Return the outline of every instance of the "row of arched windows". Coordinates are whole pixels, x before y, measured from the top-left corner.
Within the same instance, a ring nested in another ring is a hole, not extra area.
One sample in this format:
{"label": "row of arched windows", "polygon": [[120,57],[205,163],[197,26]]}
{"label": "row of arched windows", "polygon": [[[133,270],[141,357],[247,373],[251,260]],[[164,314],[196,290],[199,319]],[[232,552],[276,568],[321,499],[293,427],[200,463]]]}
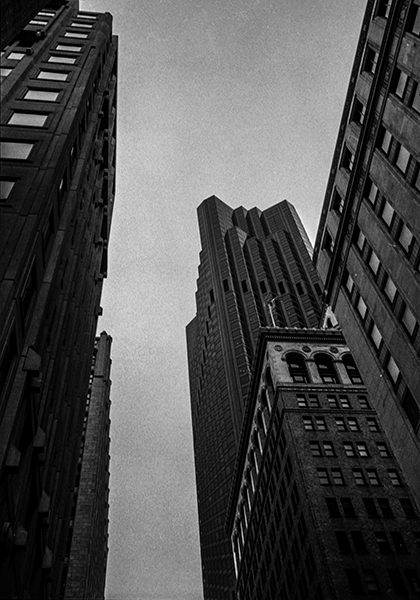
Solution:
{"label": "row of arched windows", "polygon": [[[315,355],[314,360],[319,375],[323,383],[341,383],[332,358],[327,353],[319,353]],[[299,383],[310,383],[311,381],[307,368],[305,358],[300,354],[295,352],[287,354],[286,359],[288,366],[290,375],[293,381]],[[345,354],[342,358],[348,377],[353,384],[363,384],[362,380],[351,354]]]}

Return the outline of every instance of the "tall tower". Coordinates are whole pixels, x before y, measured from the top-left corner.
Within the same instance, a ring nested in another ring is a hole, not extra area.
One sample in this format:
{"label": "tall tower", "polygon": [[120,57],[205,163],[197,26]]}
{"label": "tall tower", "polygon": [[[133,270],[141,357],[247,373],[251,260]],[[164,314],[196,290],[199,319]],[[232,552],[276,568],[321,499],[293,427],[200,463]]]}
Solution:
{"label": "tall tower", "polygon": [[296,211],[289,202],[284,201],[264,211],[257,209],[231,208],[213,195],[197,208],[202,248],[196,294],[197,314],[187,327],[187,341],[196,474],[204,598],[230,599],[235,581],[231,544],[225,532],[225,518],[247,395],[251,369],[260,326],[274,325],[291,327],[316,327],[320,317],[319,286],[317,276],[312,264],[310,244]]}
{"label": "tall tower", "polygon": [[107,273],[107,249],[115,192],[116,83],[117,71],[117,38],[112,36],[112,15],[80,12],[76,1],[52,0],[2,48],[0,250],[0,565],[1,596],[5,598],[64,598],[66,584],[78,466],[88,394],[91,365],[103,281]]}
{"label": "tall tower", "polygon": [[338,319],[346,340],[358,364],[375,409],[420,506],[420,441],[419,436],[420,414],[420,280],[419,275],[420,249],[420,4],[418,0],[379,0],[368,2],[349,86],[316,241],[314,259],[325,288],[325,306],[331,306]]}

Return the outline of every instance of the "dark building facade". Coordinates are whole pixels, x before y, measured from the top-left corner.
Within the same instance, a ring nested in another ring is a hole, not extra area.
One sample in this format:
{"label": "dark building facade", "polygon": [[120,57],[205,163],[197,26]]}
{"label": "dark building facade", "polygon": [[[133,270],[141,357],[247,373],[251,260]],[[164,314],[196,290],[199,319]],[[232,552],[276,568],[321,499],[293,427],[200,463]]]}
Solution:
{"label": "dark building facade", "polygon": [[236,598],[240,600],[309,599],[343,599],[372,596],[383,598],[417,598],[420,591],[420,574],[419,565],[420,521],[412,496],[366,392],[358,371],[341,333],[337,330],[267,328],[262,330],[257,350],[231,494],[227,528],[234,549],[236,576]]}
{"label": "dark building facade", "polygon": [[[75,493],[94,345],[103,281],[107,274],[107,248],[115,191],[117,39],[112,34],[112,17],[108,14],[93,14],[79,11],[77,2],[50,2],[2,49],[1,134],[0,263],[0,568],[1,594],[3,598],[65,598],[71,544]],[[106,496],[103,500],[104,516],[107,510]]]}
{"label": "dark building facade", "polygon": [[111,362],[110,353],[112,338],[103,331],[96,340],[91,369],[90,383],[84,421],[78,466],[78,474],[75,484],[76,492],[74,496],[74,515],[71,521],[72,535],[64,600],[79,600],[83,598],[90,600],[100,600],[104,598],[106,567],[108,548],[108,522],[110,419],[110,376]]}
{"label": "dark building facade", "polygon": [[368,1],[341,123],[315,246],[314,259],[325,288],[325,306],[332,307],[360,369],[372,402],[420,507],[420,445],[419,434],[420,412],[420,279],[419,275],[420,257],[420,4],[418,0]]}
{"label": "dark building facade", "polygon": [[[11,43],[13,40],[37,14],[40,10],[42,15],[42,9],[47,8],[48,0],[1,0],[0,5],[1,10],[0,31],[0,47],[3,49],[6,45]],[[59,5],[64,3],[51,0],[50,5]]]}
{"label": "dark building facade", "polygon": [[266,210],[237,208],[233,209],[215,197],[210,197],[199,206],[198,215],[202,247],[196,296],[197,314],[187,328],[187,339],[193,430],[204,595],[206,599],[231,599],[235,581],[231,543],[225,531],[226,512],[248,390],[251,369],[260,327],[270,325],[297,327],[315,327],[320,320],[320,289],[316,273],[311,261],[311,247],[295,209],[289,202],[283,201]]}

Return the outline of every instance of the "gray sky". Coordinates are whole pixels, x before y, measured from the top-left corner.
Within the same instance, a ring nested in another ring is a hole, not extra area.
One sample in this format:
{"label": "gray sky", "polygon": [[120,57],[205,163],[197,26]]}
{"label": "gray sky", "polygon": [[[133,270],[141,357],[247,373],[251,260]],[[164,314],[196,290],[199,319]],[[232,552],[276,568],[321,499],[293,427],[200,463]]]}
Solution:
{"label": "gray sky", "polygon": [[81,9],[111,12],[114,16],[114,30],[119,36],[119,69],[117,191],[110,243],[109,279],[105,282],[103,300],[104,314],[98,326],[113,335],[110,545],[106,600],[200,600],[202,596],[185,337],[185,326],[195,314],[195,292],[199,247],[196,206],[213,193],[232,206],[259,207],[263,209],[285,198],[294,203],[313,241],[315,235],[351,67],[366,1],[334,0],[81,0]]}

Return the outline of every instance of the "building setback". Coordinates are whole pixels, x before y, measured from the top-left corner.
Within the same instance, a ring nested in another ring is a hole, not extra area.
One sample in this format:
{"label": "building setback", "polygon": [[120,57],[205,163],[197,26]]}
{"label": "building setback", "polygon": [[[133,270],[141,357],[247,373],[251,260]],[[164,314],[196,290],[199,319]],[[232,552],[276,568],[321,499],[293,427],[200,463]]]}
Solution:
{"label": "building setback", "polygon": [[314,259],[325,288],[324,297],[325,305],[332,307],[360,369],[374,407],[420,507],[420,443],[419,434],[420,412],[420,280],[419,275],[420,251],[420,4],[418,0],[368,1],[344,109],[316,241]]}
{"label": "building setback", "polygon": [[230,540],[225,531],[226,512],[248,389],[251,368],[260,327],[273,324],[294,327],[313,327],[318,324],[320,315],[320,287],[312,264],[310,243],[294,208],[289,202],[283,201],[266,210],[237,208],[233,209],[214,196],[205,201],[197,208],[202,246],[196,295],[197,315],[187,327],[187,340],[199,521],[204,597],[208,599],[231,599],[235,578]]}
{"label": "building setback", "polygon": [[91,600],[100,600],[104,598],[106,566],[108,550],[108,520],[109,472],[110,388],[111,384],[110,375],[111,364],[110,353],[112,338],[103,331],[96,340],[91,370],[90,383],[84,421],[78,466],[78,473],[75,484],[74,509],[72,516],[71,549],[69,554],[68,569],[65,592],[65,600],[79,600],[83,598]]}
{"label": "building setback", "polygon": [[[2,597],[57,599],[65,597],[79,457],[88,395],[90,371],[103,281],[107,274],[107,249],[115,190],[117,39],[112,36],[112,15],[80,12],[76,1],[49,2],[2,50],[1,132],[0,267],[0,576]],[[100,499],[103,515],[97,520],[100,525],[102,570],[106,563],[103,523],[107,513],[107,495]],[[100,455],[108,462],[107,451]],[[108,470],[102,463],[97,470]]]}
{"label": "building setback", "polygon": [[420,522],[412,496],[369,399],[354,362],[340,332],[333,330],[262,329],[257,351],[231,495],[227,527],[234,550],[236,574],[236,598],[251,600],[293,598],[297,600],[354,598],[362,596],[389,598],[417,598],[420,588],[418,556],[420,539]]}

